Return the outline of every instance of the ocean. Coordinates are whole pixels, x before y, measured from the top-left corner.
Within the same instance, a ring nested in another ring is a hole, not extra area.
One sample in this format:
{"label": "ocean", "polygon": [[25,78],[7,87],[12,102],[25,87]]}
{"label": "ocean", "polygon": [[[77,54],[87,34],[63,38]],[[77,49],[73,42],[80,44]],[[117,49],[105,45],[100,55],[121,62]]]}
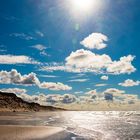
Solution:
{"label": "ocean", "polygon": [[64,111],[62,112],[48,112],[28,113],[1,113],[0,116],[0,125],[23,125],[44,126],[49,126],[62,127],[64,128],[66,132],[71,133],[71,137],[66,138],[65,140],[118,140],[140,140],[140,112],[138,111],[131,111],[127,112],[123,111]]}

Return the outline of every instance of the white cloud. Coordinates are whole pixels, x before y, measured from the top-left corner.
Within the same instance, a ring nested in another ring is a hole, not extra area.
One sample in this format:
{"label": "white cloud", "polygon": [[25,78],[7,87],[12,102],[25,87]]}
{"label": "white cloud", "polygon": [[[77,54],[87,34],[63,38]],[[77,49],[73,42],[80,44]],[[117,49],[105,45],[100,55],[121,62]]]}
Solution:
{"label": "white cloud", "polygon": [[127,94],[123,95],[122,99],[123,97],[123,102],[130,104],[135,104],[135,102],[139,100],[138,95],[133,95],[135,94],[131,95],[133,94]]}
{"label": "white cloud", "polygon": [[33,59],[27,56],[21,55],[17,56],[13,55],[0,55],[0,64],[38,64],[38,62],[33,60]]}
{"label": "white cloud", "polygon": [[96,89],[92,90],[91,90],[85,93],[86,94],[89,96],[85,97],[84,96],[82,97],[84,101],[85,99],[86,101],[87,102],[92,102],[104,100],[104,96],[103,93],[98,93]]}
{"label": "white cloud", "polygon": [[37,44],[33,46],[31,46],[31,47],[36,49],[40,51],[42,51],[46,49],[47,48],[43,45],[41,44]]}
{"label": "white cloud", "polygon": [[[101,105],[103,105],[104,101],[110,101],[111,98],[108,98],[105,94],[101,93],[97,93],[94,91],[93,90],[93,94],[88,94],[85,96],[78,96],[78,97],[74,95],[70,94],[66,94],[62,95],[58,94],[47,94],[47,95],[40,93],[42,94],[36,95],[30,95],[26,93],[17,94],[17,96],[21,98],[26,101],[30,102],[34,102],[38,103],[42,105],[53,105],[62,107],[69,104],[70,105],[72,105],[73,104],[74,106],[71,106],[70,110],[71,109],[75,106],[79,104],[86,104],[88,105],[92,103],[98,103],[99,107]],[[121,105],[120,103],[126,104],[133,104],[137,101],[139,100],[137,95],[127,94],[120,94],[117,96],[113,94],[112,95],[112,99],[111,101],[115,103],[119,103]]]}
{"label": "white cloud", "polygon": [[87,48],[92,49],[98,49],[99,50],[107,47],[108,46],[104,43],[107,41],[108,41],[108,37],[106,35],[99,33],[93,33],[91,34],[82,41],[81,40],[80,44]]}
{"label": "white cloud", "polygon": [[40,36],[40,37],[44,37],[44,34],[40,31],[36,31],[36,34]]}
{"label": "white cloud", "polygon": [[22,94],[17,94],[17,96],[21,98],[25,101],[30,102],[34,102],[39,103],[39,102],[35,100],[37,99],[38,101],[38,96],[34,95],[30,95],[26,93],[20,93]]}
{"label": "white cloud", "polygon": [[134,81],[130,79],[125,80],[123,83],[119,83],[119,85],[126,87],[131,87],[140,85],[140,81]]}
{"label": "white cloud", "polygon": [[75,94],[82,94],[84,92],[82,91],[76,91]]}
{"label": "white cloud", "polygon": [[97,84],[94,86],[98,87],[107,86],[107,84]]}
{"label": "white cloud", "polygon": [[66,68],[67,70],[66,66],[63,65],[58,63],[59,64],[55,64],[54,63],[50,64],[47,64],[47,66],[40,67],[42,68],[39,70],[44,71],[52,72],[55,71],[67,71]]}
{"label": "white cloud", "polygon": [[115,95],[118,94],[122,94],[126,92],[124,90],[120,90],[115,88],[110,88],[108,89],[107,89],[103,92],[106,93],[110,93]]}
{"label": "white cloud", "polygon": [[16,37],[30,41],[28,40],[35,40],[35,38],[31,36],[24,33],[11,33],[13,34],[9,34],[11,35],[9,36]]}
{"label": "white cloud", "polygon": [[56,94],[48,94],[50,95],[46,95],[46,102],[51,105],[54,104],[56,104],[60,102],[61,99],[62,101],[62,95]]}
{"label": "white cloud", "polygon": [[84,73],[80,73],[78,74],[77,74],[73,76],[69,77],[72,79],[79,78],[86,76],[86,74]]}
{"label": "white cloud", "polygon": [[24,93],[20,94],[18,94],[18,98],[19,97],[28,102],[34,102],[38,103],[42,105],[54,105],[59,103],[60,104],[70,104],[76,102],[77,99],[75,95],[69,94],[60,95],[58,94],[49,94],[47,95],[43,94],[35,95],[31,95]]}
{"label": "white cloud", "polygon": [[93,95],[97,95],[97,90],[95,89],[96,90],[91,90],[85,94]]}
{"label": "white cloud", "polygon": [[45,90],[45,88],[51,90],[57,90],[55,91],[60,90],[70,90],[73,88],[67,85],[62,84],[64,83],[57,82],[59,83],[48,82],[44,82],[39,85],[40,88],[44,88]]}
{"label": "white cloud", "polygon": [[46,56],[50,56],[45,52],[47,51],[45,51],[47,47],[41,44],[37,44],[33,46],[31,46],[31,47],[40,51],[40,55]]}
{"label": "white cloud", "polygon": [[2,88],[4,89],[0,89],[1,92],[12,93],[18,94],[25,93],[28,91],[26,89],[16,88]]}
{"label": "white cloud", "polygon": [[40,52],[40,55],[45,56],[51,56],[44,51],[46,50],[44,50]]}
{"label": "white cloud", "polygon": [[86,93],[87,95],[80,96],[76,96],[71,94],[66,94],[62,95],[58,94],[47,94],[47,95],[42,93],[34,95],[31,95],[27,94],[25,89],[12,88],[10,89],[1,89],[0,91],[7,92],[15,93],[16,95],[26,101],[30,102],[34,102],[38,103],[42,105],[60,105],[62,107],[67,104],[71,104],[75,103],[76,106],[76,103],[81,104],[85,103],[87,104],[94,103],[98,103],[98,104],[103,101],[108,101],[117,102],[121,103],[120,102],[129,104],[133,104],[137,101],[139,100],[137,95],[128,94],[124,94],[124,91],[123,91],[116,89],[107,89],[106,91],[99,93],[95,90],[92,90]]}
{"label": "white cloud", "polygon": [[67,81],[69,82],[85,82],[89,80],[90,79],[74,79],[72,80]]}
{"label": "white cloud", "polygon": [[106,100],[110,101],[108,100],[110,100],[114,102],[118,102],[120,103],[123,102],[121,103],[133,104],[137,101],[139,100],[138,95],[132,94],[126,94],[124,90],[114,89],[116,88],[111,88],[109,89],[108,89],[103,92],[104,94],[105,101]]}
{"label": "white cloud", "polygon": [[132,65],[132,61],[133,61],[135,57],[131,55],[126,56],[122,57],[121,57],[119,61],[114,61],[108,66],[107,71],[110,73],[121,74],[119,73],[124,74],[128,73],[129,74],[136,71],[136,68]]}
{"label": "white cloud", "polygon": [[12,69],[12,70],[8,72],[9,71],[0,71],[0,84],[11,84],[24,85],[28,86],[26,85],[36,85],[40,87],[41,88],[45,88],[51,90],[70,90],[73,88],[67,85],[65,85],[62,83],[45,82],[41,83],[37,77],[35,73],[32,72],[27,75],[22,75],[14,69]]}
{"label": "white cloud", "polygon": [[40,77],[49,78],[57,78],[59,76],[51,75],[39,75]]}
{"label": "white cloud", "polygon": [[118,98],[119,96],[119,98],[123,96],[122,94],[126,93],[125,92],[125,91],[114,88],[108,88],[110,89],[106,89],[103,93],[104,93],[104,99],[108,101],[113,101],[117,98],[116,97]]}
{"label": "white cloud", "polygon": [[75,95],[69,94],[64,94],[61,101],[62,103],[67,104],[75,102],[77,100]]}
{"label": "white cloud", "polygon": [[110,78],[107,76],[101,76],[101,80],[108,80]]}
{"label": "white cloud", "polygon": [[76,52],[72,52],[66,59],[66,65],[74,68],[81,69],[86,69],[86,71],[96,71],[104,67],[105,67],[112,62],[110,57],[109,56],[104,54],[102,55],[97,55],[93,53],[90,51],[82,49],[78,50]]}
{"label": "white cloud", "polygon": [[131,55],[126,56],[122,57],[121,57],[119,61],[113,61],[109,56],[105,54],[101,55],[98,55],[88,50],[81,49],[74,52],[72,52],[66,59],[65,58],[66,62],[65,64],[54,64],[42,67],[41,70],[52,71],[65,71],[70,72],[81,73],[90,72],[98,74],[115,74],[113,75],[122,74],[129,74],[135,71],[137,69],[132,65],[132,61],[133,61],[135,57]]}
{"label": "white cloud", "polygon": [[120,90],[115,88],[111,88],[107,89],[105,91],[101,92],[97,92],[96,88],[95,90],[91,90],[85,93],[88,95],[90,95],[90,98],[95,100],[95,99],[99,101],[101,101],[105,100],[110,101],[111,100],[112,101],[123,100],[121,99],[125,100],[124,99],[129,97],[126,96],[131,94],[125,94],[125,91],[124,90]]}
{"label": "white cloud", "polygon": [[29,75],[23,75],[23,76],[18,72],[16,71],[18,70],[13,69],[12,70],[8,72],[9,71],[0,71],[0,84],[15,84],[30,85],[35,85],[33,84],[38,85],[40,82],[38,78],[37,78],[35,73],[32,73],[34,72],[27,74]]}

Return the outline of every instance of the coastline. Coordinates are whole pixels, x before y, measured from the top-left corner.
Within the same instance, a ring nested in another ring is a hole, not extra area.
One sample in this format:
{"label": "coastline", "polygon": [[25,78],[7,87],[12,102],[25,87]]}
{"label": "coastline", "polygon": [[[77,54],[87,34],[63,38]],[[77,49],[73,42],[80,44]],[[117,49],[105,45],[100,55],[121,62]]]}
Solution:
{"label": "coastline", "polygon": [[70,134],[66,132],[63,128],[59,127],[42,126],[33,126],[17,125],[0,125],[0,134],[1,140],[28,140],[26,139],[31,140],[62,140],[66,138],[68,139],[70,136]]}

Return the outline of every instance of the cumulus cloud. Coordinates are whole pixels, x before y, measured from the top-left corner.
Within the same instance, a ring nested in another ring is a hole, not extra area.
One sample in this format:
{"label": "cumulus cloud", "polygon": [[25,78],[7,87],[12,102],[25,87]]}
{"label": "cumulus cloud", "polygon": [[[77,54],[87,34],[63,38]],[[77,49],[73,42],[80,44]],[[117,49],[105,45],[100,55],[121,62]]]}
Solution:
{"label": "cumulus cloud", "polygon": [[30,95],[26,93],[20,93],[22,94],[17,94],[17,96],[21,98],[25,101],[29,102],[33,102],[38,103],[41,104],[41,102],[39,103],[38,100],[38,95]]}
{"label": "cumulus cloud", "polygon": [[99,33],[93,33],[91,34],[82,41],[81,40],[80,44],[89,49],[98,49],[99,50],[107,47],[106,43],[104,42],[108,41],[108,37],[106,35]]}
{"label": "cumulus cloud", "polygon": [[119,85],[126,87],[131,87],[140,85],[140,81],[134,81],[130,79],[125,80],[123,83],[119,83]]}
{"label": "cumulus cloud", "polygon": [[104,92],[104,96],[105,100],[109,101],[113,101],[114,99],[119,97],[120,98],[124,96],[123,94],[126,92],[124,90],[120,90],[115,88],[108,88],[110,89],[106,89]]}
{"label": "cumulus cloud", "polygon": [[67,104],[75,102],[77,100],[75,95],[69,94],[65,94],[64,96],[63,94],[62,101],[61,102],[65,104]]}
{"label": "cumulus cloud", "polygon": [[72,52],[66,59],[66,65],[74,68],[81,69],[81,70],[84,69],[91,71],[96,71],[106,66],[110,63],[111,63],[111,58],[108,56],[104,54],[105,55],[97,55],[93,53],[90,51],[82,49],[78,50],[76,52]]}
{"label": "cumulus cloud", "polygon": [[[101,101],[103,96],[102,93],[98,93],[96,89],[95,90],[91,90],[85,93],[90,96],[85,98],[87,99],[85,100],[92,102],[90,101],[96,100],[100,100],[101,98]],[[84,96],[83,95],[83,97],[84,97]]]}
{"label": "cumulus cloud", "polygon": [[0,55],[0,64],[38,64],[38,62],[27,56],[21,55],[17,56],[13,55]]}
{"label": "cumulus cloud", "polygon": [[136,69],[132,64],[133,59],[134,61],[135,56],[129,55],[127,56],[121,57],[119,61],[114,61],[107,67],[107,71],[110,73],[121,74],[119,73],[124,74],[128,73],[129,74],[136,71]]}
{"label": "cumulus cloud", "polygon": [[113,61],[109,56],[105,54],[101,55],[96,54],[88,50],[81,49],[74,52],[73,52],[65,59],[66,63],[64,64],[54,64],[42,67],[41,70],[52,71],[63,71],[79,73],[84,72],[82,73],[89,72],[90,72],[98,74],[105,74],[103,73],[110,74],[115,74],[113,75],[122,74],[129,74],[135,71],[137,69],[132,65],[132,61],[133,61],[135,57],[130,55],[122,57],[117,61]]}
{"label": "cumulus cloud", "polygon": [[38,85],[40,83],[38,78],[37,78],[35,73],[32,73],[34,72],[27,74],[29,75],[23,75],[23,76],[18,72],[16,71],[18,70],[13,69],[12,70],[8,72],[9,71],[0,71],[0,84],[18,84],[27,85],[31,85],[35,84]]}
{"label": "cumulus cloud", "polygon": [[126,94],[124,95],[123,96],[123,101],[126,103],[131,104],[135,104],[135,102],[137,102],[139,100],[138,95],[130,94]]}
{"label": "cumulus cloud", "polygon": [[67,81],[69,82],[85,82],[89,80],[90,79],[73,79],[71,80]]}
{"label": "cumulus cloud", "polygon": [[26,85],[36,85],[40,87],[41,88],[45,88],[51,90],[70,90],[73,88],[67,85],[65,85],[62,83],[45,82],[41,83],[37,77],[35,73],[32,72],[27,75],[22,75],[14,69],[12,69],[12,70],[8,72],[9,71],[0,71],[0,84],[11,84]]}
{"label": "cumulus cloud", "polygon": [[87,101],[93,102],[98,101],[98,102],[107,101],[117,102],[121,103],[122,101],[122,103],[133,104],[137,101],[139,100],[137,95],[131,94],[126,94],[124,90],[120,90],[115,88],[110,88],[108,89],[107,89],[104,91],[100,93],[99,94],[96,90],[92,90],[86,93],[86,94],[90,96],[85,96],[87,97],[83,96],[82,98],[82,102],[85,99]]}
{"label": "cumulus cloud", "polygon": [[92,94],[93,95],[97,95],[97,94],[96,88],[95,90],[91,90],[91,91],[85,93],[90,95]]}
{"label": "cumulus cloud", "polygon": [[110,78],[107,76],[101,76],[101,80],[108,80]]}
{"label": "cumulus cloud", "polygon": [[60,90],[70,90],[73,88],[67,85],[62,84],[64,83],[57,82],[59,83],[48,82],[44,82],[39,85],[40,88],[44,88],[45,90],[45,88],[51,90],[57,90],[55,91]]}

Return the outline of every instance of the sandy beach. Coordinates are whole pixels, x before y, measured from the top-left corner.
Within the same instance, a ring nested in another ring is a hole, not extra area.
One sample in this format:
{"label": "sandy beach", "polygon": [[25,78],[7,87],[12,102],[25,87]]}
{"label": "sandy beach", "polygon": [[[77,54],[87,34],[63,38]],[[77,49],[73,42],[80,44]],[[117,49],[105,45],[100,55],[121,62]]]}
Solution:
{"label": "sandy beach", "polygon": [[0,140],[60,140],[65,138],[69,136],[68,135],[65,131],[64,133],[64,129],[60,127],[56,127],[40,126],[25,126],[9,125],[11,126],[5,125],[0,125]]}

